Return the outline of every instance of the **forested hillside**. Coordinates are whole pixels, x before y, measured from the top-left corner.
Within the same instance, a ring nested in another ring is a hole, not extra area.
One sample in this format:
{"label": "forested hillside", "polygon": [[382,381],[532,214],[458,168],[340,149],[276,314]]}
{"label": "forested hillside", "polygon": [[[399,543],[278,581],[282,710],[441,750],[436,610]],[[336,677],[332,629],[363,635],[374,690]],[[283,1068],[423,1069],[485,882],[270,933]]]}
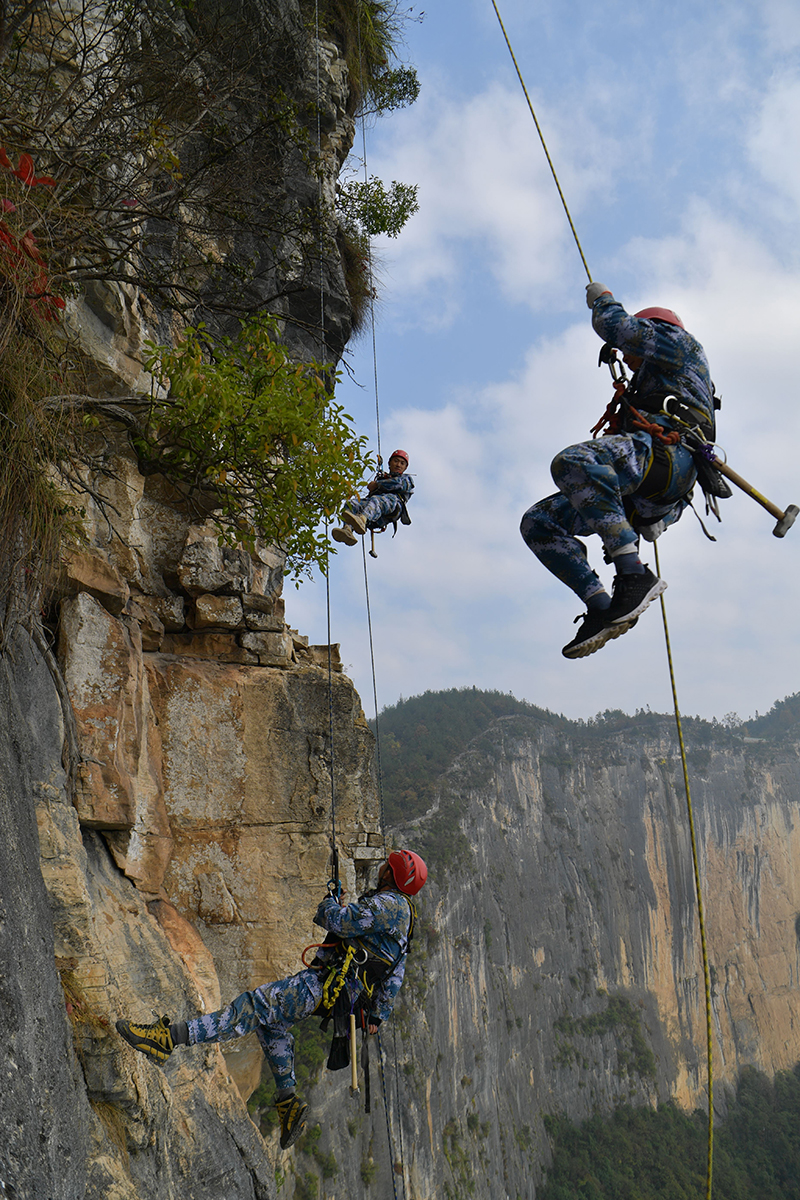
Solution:
{"label": "forested hillside", "polygon": [[[546,1122],[553,1141],[554,1158],[545,1186],[537,1194],[537,1200],[677,1200],[705,1194],[708,1119],[700,1111],[688,1116],[669,1103],[656,1110],[621,1108],[609,1119],[597,1116],[578,1126],[557,1117]],[[748,1068],[743,1072],[725,1121],[714,1132],[714,1195],[724,1200],[793,1200],[800,1195],[800,1066],[791,1071],[780,1072],[772,1082],[763,1074]]]}
{"label": "forested hillside", "polygon": [[[387,822],[405,824],[422,816],[437,802],[441,817],[427,823],[423,835],[429,852],[442,852],[442,865],[457,860],[458,831],[452,828],[453,840],[440,844],[435,836],[437,825],[442,833],[452,815],[453,780],[444,777],[466,748],[481,750],[480,738],[498,718],[521,718],[541,722],[569,738],[573,749],[595,747],[618,735],[649,738],[662,733],[669,738],[675,730],[674,714],[639,710],[632,716],[618,710],[608,710],[586,720],[574,720],[498,691],[484,691],[474,687],[432,691],[388,705],[370,725],[378,733],[381,786]],[[683,715],[682,724],[689,748],[690,770],[704,771],[711,749],[736,748],[747,742],[751,758],[769,758],[771,748],[800,740],[800,691],[775,703],[768,713],[743,721],[735,712],[710,721]]]}

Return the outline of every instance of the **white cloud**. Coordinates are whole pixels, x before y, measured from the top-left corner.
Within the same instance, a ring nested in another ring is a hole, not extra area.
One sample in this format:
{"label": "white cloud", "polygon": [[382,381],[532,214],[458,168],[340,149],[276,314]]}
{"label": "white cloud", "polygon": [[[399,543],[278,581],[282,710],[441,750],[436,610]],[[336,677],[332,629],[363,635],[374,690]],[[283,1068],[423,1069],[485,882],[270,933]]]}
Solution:
{"label": "white cloud", "polygon": [[[431,374],[449,381],[445,395],[416,388],[413,406],[400,403],[383,414],[384,441],[406,446],[417,481],[410,528],[377,539],[378,561],[368,560],[380,703],[431,688],[471,685],[500,688],[572,716],[588,716],[606,708],[672,707],[658,605],[646,614],[635,629],[588,659],[566,664],[559,649],[571,638],[580,603],[539,565],[519,537],[523,509],[553,489],[548,465],[559,448],[585,438],[610,396],[609,373],[595,369],[598,343],[576,290],[575,249],[523,99],[512,89],[489,83],[464,100],[452,94],[441,76],[370,161],[371,172],[420,184],[421,211],[396,243],[382,247],[387,277],[385,341],[411,309],[426,330],[408,352],[431,355]],[[604,279],[631,311],[652,302],[673,306],[703,343],[724,402],[718,432],[732,465],[780,506],[800,502],[795,448],[800,440],[797,356],[800,283],[795,235],[800,196],[800,82],[789,72],[783,50],[800,42],[797,7],[773,0],[763,8],[747,3],[732,5],[726,29],[696,52],[693,72],[669,57],[653,66],[661,81],[678,77],[699,134],[711,147],[716,120],[727,135],[719,157],[678,178],[666,218],[609,206],[615,191],[625,200],[628,177],[614,137],[600,139],[574,99],[586,84],[598,127],[631,134],[636,171],[665,170],[654,107],[636,111],[629,98],[650,88],[646,67],[618,57],[612,4],[605,63],[582,57],[557,105],[548,103],[539,114],[574,216],[582,215]],[[800,523],[782,541],[772,537],[773,518],[740,492],[722,504],[723,525],[707,522],[719,541],[708,543],[691,512],[659,543],[681,707],[685,713],[750,715],[800,687],[800,646],[796,626]],[[372,691],[360,548],[337,555],[331,572],[334,633],[369,710]],[[518,366],[508,368],[477,321],[458,330],[462,305],[473,315],[491,302],[519,334]],[[316,585],[286,598],[291,621],[324,640],[324,591]],[[753,27],[770,37],[785,18],[786,38],[776,75],[754,52]],[[673,53],[683,19],[694,20],[698,7],[679,6],[662,44]],[[740,140],[729,138],[735,115],[724,104],[755,104]],[[432,360],[441,350],[429,330],[449,323],[448,363]],[[484,387],[476,387],[458,356],[478,361],[478,339]],[[708,84],[697,73],[715,56],[724,65]],[[537,327],[519,318],[520,303],[541,313]],[[589,539],[591,560],[608,579],[596,539]],[[618,124],[614,125],[614,65],[620,76]],[[650,26],[657,6],[644,6],[637,19]],[[613,229],[597,223],[599,210],[614,216]],[[735,63],[745,63],[751,74],[730,75]],[[608,88],[592,93],[605,68]],[[709,13],[703,30],[712,32],[718,15]],[[556,310],[569,302],[573,312],[561,320]]]}
{"label": "white cloud", "polygon": [[[466,283],[469,259],[477,260],[489,271],[507,298],[540,307],[552,302],[554,289],[560,292],[566,255],[575,253],[568,225],[522,93],[495,83],[466,101],[443,93],[435,84],[427,88],[418,104],[406,115],[391,142],[390,159],[378,154],[370,157],[369,171],[419,184],[420,212],[410,220],[399,241],[380,244],[379,251],[396,301],[410,294],[434,297],[441,319],[443,291],[448,287],[451,300]],[[601,184],[612,188],[611,152],[602,154],[597,133],[584,121],[568,120],[547,107],[539,116],[572,203],[579,207],[588,189]],[[454,316],[453,304],[444,304],[448,320]]]}
{"label": "white cloud", "polygon": [[756,0],[756,6],[764,22],[768,50],[771,55],[783,56],[791,53],[800,46],[800,11],[794,0]]}
{"label": "white cloud", "polygon": [[747,142],[750,159],[759,171],[762,179],[776,188],[779,193],[791,206],[785,214],[796,221],[800,212],[800,80],[796,74],[781,77],[772,83],[764,99],[757,117],[752,123]]}

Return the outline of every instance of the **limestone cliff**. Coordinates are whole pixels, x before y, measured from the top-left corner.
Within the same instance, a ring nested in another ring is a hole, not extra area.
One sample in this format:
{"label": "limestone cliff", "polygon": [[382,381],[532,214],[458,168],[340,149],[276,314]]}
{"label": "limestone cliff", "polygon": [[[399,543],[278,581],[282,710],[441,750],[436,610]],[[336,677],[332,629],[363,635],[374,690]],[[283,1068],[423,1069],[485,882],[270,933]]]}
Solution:
{"label": "limestone cliff", "polygon": [[[707,1106],[704,988],[686,807],[676,735],[670,720],[643,716],[616,732],[514,715],[500,719],[475,741],[442,781],[436,807],[406,831],[435,859],[465,838],[463,859],[426,889],[417,962],[400,1015],[404,1146],[411,1196],[531,1197],[549,1159],[543,1116],[562,1112],[575,1121],[621,1102],[650,1105],[671,1098],[686,1109]],[[715,1112],[724,1116],[726,1091],[746,1063],[771,1074],[800,1060],[799,942],[800,760],[795,739],[744,742],[698,721],[689,737],[689,755],[713,991]]]}
{"label": "limestone cliff", "polygon": [[[243,1101],[259,1080],[262,1055],[248,1042],[238,1043],[226,1063],[218,1049],[171,1059],[161,1072],[125,1046],[112,1027],[118,1016],[186,1015],[209,1010],[242,989],[295,970],[301,947],[316,938],[310,919],[329,876],[331,798],[335,787],[342,872],[350,892],[357,891],[380,852],[372,763],[372,739],[353,688],[341,671],[337,647],[315,647],[286,624],[282,594],[283,559],[265,546],[253,553],[221,547],[211,526],[193,524],[159,476],[140,474],[130,446],[110,428],[101,428],[102,468],[84,482],[85,546],[69,555],[47,601],[43,627],[7,629],[0,668],[3,780],[0,925],[3,1003],[0,1009],[0,1190],[23,1200],[234,1200],[275,1196],[274,1151],[249,1118]],[[254,19],[296,73],[267,81],[319,126],[320,150],[270,162],[270,202],[295,210],[314,205],[320,185],[329,201],[353,132],[347,68],[338,46],[311,38],[296,0],[267,0],[254,6],[227,5],[229,19]],[[121,396],[146,384],[144,340],[170,330],[163,312],[133,284],[93,284],[71,304],[66,323],[88,363],[87,384]],[[281,293],[287,340],[299,360],[320,355],[320,324],[328,358],[338,357],[350,332],[350,302],[335,240],[309,275],[290,254],[278,260],[274,245],[228,244],[214,253],[257,259],[259,285]],[[60,14],[66,46],[103,7],[67,3]],[[258,75],[246,94],[257,99]]]}
{"label": "limestone cliff", "polygon": [[[705,1103],[705,1017],[690,852],[676,742],[669,722],[633,721],[627,730],[583,729],[522,715],[499,720],[471,744],[441,782],[432,811],[396,835],[430,849],[433,870],[397,1019],[382,1031],[395,1164],[390,1159],[374,1054],[369,1118],[341,1075],[325,1075],[309,1097],[322,1133],[284,1155],[248,1116],[244,1101],[258,1082],[262,1055],[251,1042],[173,1055],[161,1071],[122,1044],[112,1026],[119,1015],[178,1017],[208,1010],[242,989],[296,969],[301,948],[317,936],[309,920],[328,878],[332,792],[346,884],[356,894],[381,855],[371,733],[334,647],[315,647],[286,623],[280,555],[220,547],[212,527],[190,521],[157,475],[142,476],[125,441],[106,429],[107,455],[86,502],[87,546],[69,556],[48,603],[43,637],[17,629],[0,659],[0,998],[0,1189],[23,1200],[251,1200],[293,1195],[389,1197],[402,1169],[408,1198],[532,1196],[548,1160],[543,1115],[560,1110],[574,1119],[624,1100],[650,1104],[671,1097],[686,1107]],[[713,981],[718,1106],[743,1063],[771,1071],[800,1059],[797,861],[800,773],[795,744],[704,740],[700,729],[689,740]],[[142,340],[168,322],[134,286],[90,287],[68,317],[104,390],[120,396],[143,382]],[[341,261],[332,253],[320,281],[304,280],[286,298],[287,334],[299,359],[317,354],[321,306],[331,358],[349,335],[350,313]],[[353,133],[346,67],[336,45],[321,46],[323,188],[329,196]],[[265,0],[256,9],[294,44],[308,38],[295,0]],[[316,168],[298,154],[280,181],[289,204],[317,194]],[[298,51],[292,94],[316,97],[315,57]]]}

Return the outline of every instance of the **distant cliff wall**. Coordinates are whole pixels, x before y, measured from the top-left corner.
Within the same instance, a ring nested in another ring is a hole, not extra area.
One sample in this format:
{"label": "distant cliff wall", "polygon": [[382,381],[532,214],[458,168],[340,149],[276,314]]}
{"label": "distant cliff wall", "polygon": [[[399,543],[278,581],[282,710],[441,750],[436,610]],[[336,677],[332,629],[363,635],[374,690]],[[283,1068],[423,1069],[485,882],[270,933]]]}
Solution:
{"label": "distant cliff wall", "polygon": [[[532,1196],[549,1156],[543,1116],[562,1112],[575,1121],[623,1102],[654,1104],[671,1098],[685,1109],[707,1106],[704,988],[686,805],[676,736],[669,721],[604,736],[563,732],[530,717],[505,717],[474,741],[444,780],[438,807],[403,836],[454,841],[460,831],[469,849],[461,866],[434,880],[422,904],[427,935],[419,939],[412,986],[402,1008],[403,1139],[413,1196]],[[715,1111],[724,1115],[726,1091],[746,1063],[770,1073],[800,1061],[800,948],[800,758],[796,744],[714,744],[702,738],[688,744],[713,993]]]}

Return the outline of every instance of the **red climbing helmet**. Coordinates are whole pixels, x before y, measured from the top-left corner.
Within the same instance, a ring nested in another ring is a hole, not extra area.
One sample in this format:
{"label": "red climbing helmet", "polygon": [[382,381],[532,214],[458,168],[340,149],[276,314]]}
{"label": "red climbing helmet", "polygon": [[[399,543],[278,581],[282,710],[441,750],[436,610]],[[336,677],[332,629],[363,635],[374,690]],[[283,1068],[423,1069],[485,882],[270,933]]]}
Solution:
{"label": "red climbing helmet", "polygon": [[406,895],[414,895],[421,890],[427,879],[427,866],[420,856],[415,853],[405,850],[397,850],[390,853],[387,860],[393,874],[396,886],[400,892]]}
{"label": "red climbing helmet", "polygon": [[680,317],[673,311],[665,308],[657,307],[651,307],[639,311],[634,314],[635,318],[646,319],[653,319],[662,321],[686,329]]}
{"label": "red climbing helmet", "polygon": [[395,457],[399,457],[404,460],[407,467],[409,462],[407,453],[403,449],[399,449],[392,452],[390,459]]}

